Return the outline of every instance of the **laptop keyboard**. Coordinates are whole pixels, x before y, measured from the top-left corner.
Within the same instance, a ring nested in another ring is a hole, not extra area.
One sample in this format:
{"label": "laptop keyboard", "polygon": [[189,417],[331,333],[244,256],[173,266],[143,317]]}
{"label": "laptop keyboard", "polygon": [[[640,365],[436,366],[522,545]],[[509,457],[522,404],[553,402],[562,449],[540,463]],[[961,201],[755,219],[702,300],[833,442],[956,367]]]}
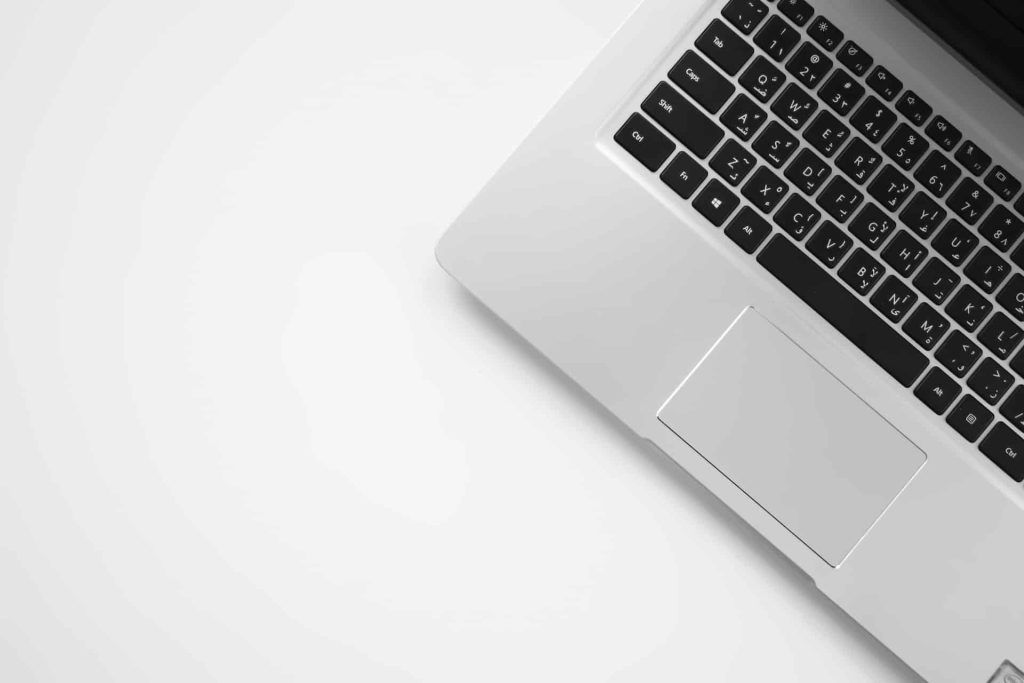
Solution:
{"label": "laptop keyboard", "polygon": [[912,90],[805,0],[783,0],[772,6],[760,0],[730,0],[614,136],[616,142],[710,222],[895,379],[1016,482],[1024,482],[1024,288],[1024,199],[1021,182]]}

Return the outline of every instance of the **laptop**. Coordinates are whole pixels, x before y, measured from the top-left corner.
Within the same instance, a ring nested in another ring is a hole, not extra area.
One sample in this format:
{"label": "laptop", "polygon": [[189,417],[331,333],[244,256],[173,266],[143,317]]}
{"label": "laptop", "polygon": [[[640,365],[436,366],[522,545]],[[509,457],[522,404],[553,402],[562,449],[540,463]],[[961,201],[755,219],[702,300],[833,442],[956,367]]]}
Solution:
{"label": "laptop", "polygon": [[646,0],[445,234],[436,249],[439,262],[460,283],[645,440],[691,474],[801,569],[826,596],[929,681],[1024,683],[1024,352],[1024,6],[1012,0],[937,1],[933,0],[716,0],[700,3]]}

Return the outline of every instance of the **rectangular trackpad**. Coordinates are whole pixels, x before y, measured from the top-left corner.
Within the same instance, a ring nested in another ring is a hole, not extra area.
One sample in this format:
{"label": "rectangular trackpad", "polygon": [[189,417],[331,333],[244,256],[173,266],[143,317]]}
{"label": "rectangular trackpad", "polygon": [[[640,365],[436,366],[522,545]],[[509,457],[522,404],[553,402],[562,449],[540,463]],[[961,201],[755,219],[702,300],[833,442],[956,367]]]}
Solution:
{"label": "rectangular trackpad", "polygon": [[686,379],[658,414],[659,420],[680,437],[830,565],[838,566],[925,462],[925,454],[789,338],[752,308],[745,310]]}

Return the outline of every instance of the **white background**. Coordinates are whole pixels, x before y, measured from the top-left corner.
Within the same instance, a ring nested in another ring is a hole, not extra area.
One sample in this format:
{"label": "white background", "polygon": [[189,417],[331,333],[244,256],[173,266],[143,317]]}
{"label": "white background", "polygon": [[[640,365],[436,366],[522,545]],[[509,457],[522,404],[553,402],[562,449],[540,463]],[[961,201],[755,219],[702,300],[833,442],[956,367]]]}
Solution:
{"label": "white background", "polygon": [[442,231],[623,20],[636,0],[238,1],[5,2],[0,21],[0,240],[3,319],[0,352],[0,680],[7,681],[668,681],[916,681],[898,661],[817,593],[799,572],[680,471],[649,451],[446,278],[433,261],[433,246]]}

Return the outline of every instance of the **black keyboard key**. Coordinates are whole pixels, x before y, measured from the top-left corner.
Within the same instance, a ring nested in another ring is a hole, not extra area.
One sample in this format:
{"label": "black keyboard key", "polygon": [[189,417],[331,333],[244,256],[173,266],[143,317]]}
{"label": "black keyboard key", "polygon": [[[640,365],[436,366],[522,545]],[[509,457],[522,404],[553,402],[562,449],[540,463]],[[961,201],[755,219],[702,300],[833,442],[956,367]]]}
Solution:
{"label": "black keyboard key", "polygon": [[927,303],[921,303],[902,326],[905,332],[915,341],[925,349],[931,350],[950,327],[949,321]]}
{"label": "black keyboard key", "polygon": [[1024,351],[1017,354],[1010,364],[1010,368],[1020,376],[1024,377]]}
{"label": "black keyboard key", "polygon": [[800,33],[779,16],[772,16],[757,34],[754,41],[766,53],[777,62],[783,61],[800,41]]}
{"label": "black keyboard key", "polygon": [[914,285],[930,300],[937,305],[943,304],[960,282],[960,277],[940,260],[933,257],[926,264],[914,279]]}
{"label": "black keyboard key", "polygon": [[1008,275],[1010,271],[1010,265],[1005,261],[994,251],[985,245],[977,253],[964,270],[967,277],[972,281],[983,291],[990,294],[994,292]]}
{"label": "black keyboard key", "polygon": [[836,166],[858,185],[864,184],[867,180],[881,164],[882,156],[859,137],[855,137],[845,148],[837,159]]}
{"label": "black keyboard key", "polygon": [[957,293],[946,307],[947,313],[968,332],[973,332],[992,310],[993,306],[982,294],[969,285],[964,285]]}
{"label": "black keyboard key", "polygon": [[926,128],[926,134],[943,149],[948,152],[951,151],[958,144],[962,137],[962,133],[943,117],[938,114]]}
{"label": "black keyboard key", "polygon": [[661,83],[643,103],[642,108],[646,112],[680,141],[700,159],[705,159],[724,136],[724,131],[713,121],[700,111],[697,107],[666,83]]}
{"label": "black keyboard key", "polygon": [[1016,483],[1024,482],[1024,439],[1004,424],[1000,422],[996,424],[979,445],[979,449],[996,465],[1001,469]]}
{"label": "black keyboard key", "polygon": [[828,268],[833,268],[839,263],[852,245],[852,239],[831,221],[826,220],[810,239],[807,245],[808,250]]}
{"label": "black keyboard key", "polygon": [[614,136],[615,141],[625,149],[650,171],[655,171],[664,163],[675,149],[675,145],[652,124],[639,114],[633,114]]}
{"label": "black keyboard key", "polygon": [[753,143],[752,148],[775,168],[780,168],[795,152],[798,147],[798,142],[797,138],[784,129],[777,121],[771,121]]}
{"label": "black keyboard key", "polygon": [[975,398],[968,394],[963,397],[947,418],[946,422],[968,441],[972,443],[976,441],[992,421],[993,417],[992,413],[987,409]]}
{"label": "black keyboard key", "polygon": [[913,184],[892,165],[886,164],[868,187],[868,193],[887,209],[894,212],[903,204],[913,189]]}
{"label": "black keyboard key", "polygon": [[997,298],[997,302],[1002,306],[1015,318],[1019,321],[1024,322],[1024,276],[1018,274],[1014,274],[1008,283],[1000,292]]}
{"label": "black keyboard key", "polygon": [[739,94],[726,109],[720,118],[722,123],[741,140],[746,141],[761,127],[767,118],[767,114],[752,100],[744,94]]}
{"label": "black keyboard key", "polygon": [[1015,215],[1003,205],[997,205],[983,220],[979,229],[980,234],[990,241],[999,251],[1006,252],[1024,233],[1024,221]]}
{"label": "black keyboard key", "polygon": [[661,179],[672,189],[684,199],[689,199],[708,176],[708,172],[702,164],[685,152],[681,150],[661,174]]}
{"label": "black keyboard key", "polygon": [[979,239],[961,223],[955,219],[949,221],[933,242],[933,248],[954,266],[959,266],[963,264],[979,243]]}
{"label": "black keyboard key", "polygon": [[692,50],[688,50],[669,72],[669,78],[699,104],[712,114],[716,114],[735,92],[735,86]]}
{"label": "black keyboard key", "polygon": [[696,47],[727,74],[735,75],[749,59],[755,50],[742,37],[733,31],[722,21],[714,19],[707,28],[695,42]]}
{"label": "black keyboard key", "polygon": [[839,270],[839,277],[858,293],[865,296],[884,274],[884,267],[865,250],[858,247]]}
{"label": "black keyboard key", "polygon": [[946,218],[947,212],[926,194],[918,191],[902,211],[900,217],[904,224],[921,237],[927,239],[934,233]]}
{"label": "black keyboard key", "polygon": [[917,295],[896,276],[890,275],[882,284],[871,298],[871,304],[893,323],[899,323],[905,316],[917,301]]}
{"label": "black keyboard key", "polygon": [[813,90],[819,82],[831,69],[833,65],[833,61],[811,43],[804,42],[789,61],[786,67],[787,71],[806,87]]}
{"label": "black keyboard key", "polygon": [[940,364],[957,377],[963,378],[981,357],[982,353],[981,348],[971,341],[968,337],[958,330],[954,330],[935,353],[936,358]]}
{"label": "black keyboard key", "polygon": [[884,67],[878,64],[866,79],[867,84],[886,101],[892,101],[902,88],[903,83]]}
{"label": "black keyboard key", "polygon": [[888,244],[882,252],[882,259],[895,270],[903,276],[908,277],[914,272],[927,254],[927,249],[906,231],[900,231]]}
{"label": "black keyboard key", "polygon": [[1021,182],[1001,166],[996,165],[985,178],[985,185],[991,189],[996,195],[1005,201],[1010,202],[1017,194],[1021,188]]}
{"label": "black keyboard key", "polygon": [[873,95],[867,97],[850,119],[852,126],[869,140],[874,143],[878,143],[898,120],[895,113]]}
{"label": "black keyboard key", "polygon": [[744,186],[741,193],[758,209],[764,213],[770,213],[786,195],[789,189],[787,184],[766,167],[761,166],[754,173]]}
{"label": "black keyboard key", "polygon": [[847,41],[839,51],[837,55],[838,60],[852,72],[858,76],[863,76],[871,66],[873,62],[873,58],[856,44],[852,41]]}
{"label": "black keyboard key", "polygon": [[962,171],[946,157],[937,151],[932,151],[915,173],[915,178],[924,185],[926,189],[938,198],[944,197],[962,175]]}
{"label": "black keyboard key", "polygon": [[1012,262],[1019,266],[1019,267],[1024,268],[1024,242],[1014,250],[1014,251],[1011,257]]}
{"label": "black keyboard key", "polygon": [[1002,405],[999,412],[1015,427],[1024,433],[1024,386],[1017,386],[1010,394],[1006,401]]}
{"label": "black keyboard key", "polygon": [[779,6],[779,10],[794,23],[799,26],[804,26],[814,14],[812,6],[805,0],[784,0]]}
{"label": "black keyboard key", "polygon": [[920,98],[917,94],[912,91],[908,90],[901,96],[896,105],[897,110],[905,116],[914,124],[920,127],[930,118],[933,112],[933,108]]}
{"label": "black keyboard key", "polygon": [[915,395],[929,408],[937,415],[943,414],[962,391],[956,381],[937,368],[932,368],[914,391]]}
{"label": "black keyboard key", "polygon": [[999,287],[1010,272],[1010,265],[1005,261],[993,250],[985,245],[974,257],[964,270],[966,276],[985,292],[991,294]]}
{"label": "black keyboard key", "polygon": [[844,35],[832,22],[823,16],[819,15],[807,29],[808,35],[816,42],[828,51],[834,50],[842,43]]}
{"label": "black keyboard key", "polygon": [[927,358],[884,321],[785,237],[777,234],[762,251],[757,260],[795,294],[904,386],[910,387],[928,365]]}
{"label": "black keyboard key", "polygon": [[728,140],[715,154],[710,163],[711,168],[733,186],[737,186],[753,169],[756,165],[756,158],[740,144],[733,140]]}
{"label": "black keyboard key", "polygon": [[770,108],[793,129],[798,129],[803,126],[818,107],[817,102],[797,85],[791,83],[783,91]]}
{"label": "black keyboard key", "polygon": [[857,103],[864,96],[865,88],[853,78],[849,73],[842,69],[836,69],[819,91],[819,97],[831,108],[841,116],[845,116]]}
{"label": "black keyboard key", "polygon": [[713,177],[693,201],[694,207],[716,227],[720,227],[739,204],[739,198],[729,190],[726,186]]}
{"label": "black keyboard key", "polygon": [[767,103],[776,93],[785,81],[785,75],[767,59],[759,55],[744,72],[740,79],[740,84],[760,102]]}
{"label": "black keyboard key", "polygon": [[989,209],[993,202],[993,197],[970,177],[965,177],[947,199],[947,204],[967,225],[975,225],[984,213]]}
{"label": "black keyboard key", "polygon": [[831,157],[842,145],[850,135],[850,129],[842,123],[828,111],[821,111],[804,132],[803,137],[819,152],[826,157]]}
{"label": "black keyboard key", "polygon": [[979,341],[1000,360],[1006,360],[1019,345],[1024,337],[1024,332],[1008,317],[1000,312],[996,312],[978,334]]}
{"label": "black keyboard key", "polygon": [[786,169],[785,176],[803,192],[809,196],[814,194],[831,174],[831,167],[810,150],[805,148],[800,150],[793,162]]}
{"label": "black keyboard key", "polygon": [[844,223],[863,202],[864,196],[858,189],[841,176],[835,176],[822,191],[818,196],[817,203],[839,223]]}
{"label": "black keyboard key", "polygon": [[796,240],[802,240],[814,227],[820,221],[822,214],[804,198],[794,193],[788,197],[773,217],[774,222]]}
{"label": "black keyboard key", "polygon": [[1024,215],[1024,194],[1014,203],[1014,208],[1019,215]]}
{"label": "black keyboard key", "polygon": [[876,250],[896,228],[896,222],[873,203],[867,203],[853,220],[850,226],[850,232],[872,250]]}
{"label": "black keyboard key", "polygon": [[955,156],[956,160],[975,176],[979,176],[987,170],[992,162],[992,157],[983,151],[972,141],[968,140],[963,143],[958,150]]}
{"label": "black keyboard key", "polygon": [[974,391],[986,402],[991,405],[997,404],[1014,383],[1012,375],[991,359],[985,358],[967,381],[968,387]]}
{"label": "black keyboard key", "polygon": [[768,6],[759,0],[731,0],[722,12],[723,16],[735,27],[745,35],[749,35],[764,18],[768,12]]}
{"label": "black keyboard key", "polygon": [[926,140],[913,128],[906,124],[900,124],[885,143],[882,149],[884,153],[905,171],[911,169],[924,155],[928,150],[929,146]]}
{"label": "black keyboard key", "polygon": [[728,237],[748,254],[752,254],[771,233],[772,229],[769,223],[749,207],[744,207],[733,219],[725,229],[725,233]]}

